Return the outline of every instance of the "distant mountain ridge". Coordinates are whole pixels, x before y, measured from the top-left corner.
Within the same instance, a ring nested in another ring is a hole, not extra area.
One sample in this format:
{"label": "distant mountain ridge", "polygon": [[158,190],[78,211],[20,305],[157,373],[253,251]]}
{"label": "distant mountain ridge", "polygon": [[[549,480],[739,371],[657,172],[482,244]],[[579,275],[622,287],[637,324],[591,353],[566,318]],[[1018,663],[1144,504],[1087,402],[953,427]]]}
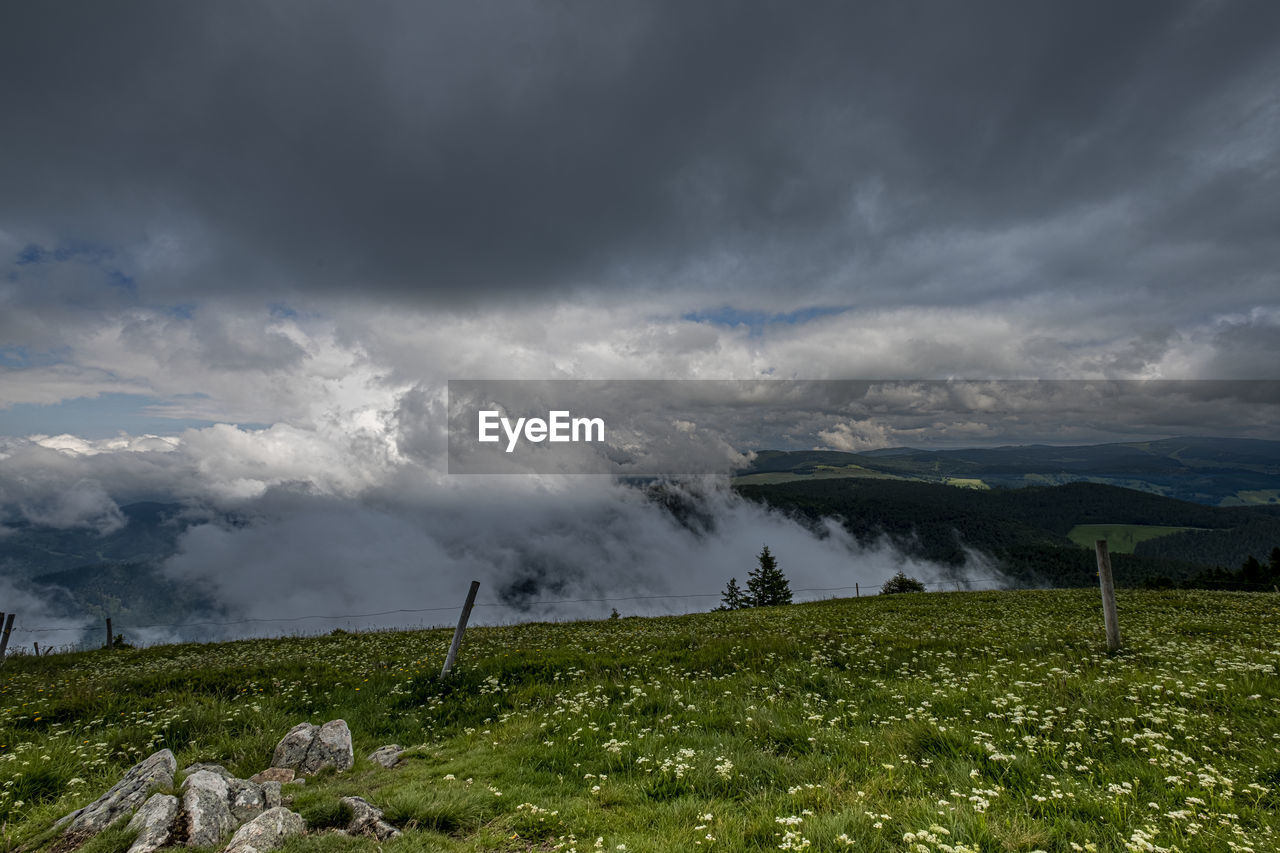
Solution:
{"label": "distant mountain ridge", "polygon": [[74,569],[90,564],[111,563],[149,563],[163,561],[176,551],[178,539],[194,521],[185,515],[185,508],[182,504],[145,501],[120,506],[125,522],[123,526],[106,534],[84,527],[54,527],[36,524],[20,518],[5,520],[6,535],[0,538],[0,566],[9,577],[22,578]]}
{"label": "distant mountain ridge", "polygon": [[68,616],[115,617],[117,626],[127,632],[130,626],[171,622],[177,614],[220,614],[222,609],[203,592],[169,578],[160,571],[161,564],[177,552],[181,536],[192,526],[209,521],[210,516],[190,513],[190,508],[180,503],[145,501],[120,506],[126,524],[104,535],[89,527],[56,528],[10,517],[3,522],[8,531],[0,540],[0,572],[8,579],[37,590],[53,613]]}
{"label": "distant mountain ridge", "polygon": [[1153,441],[1074,446],[1026,445],[950,450],[929,450],[901,447],[860,452],[767,450],[758,452],[752,466],[740,471],[734,482],[740,485],[759,485],[805,479],[863,478],[896,479],[985,487],[1020,487],[1085,481],[1108,484],[1213,506],[1267,505],[1280,506],[1280,441],[1210,437],[1183,437]]}

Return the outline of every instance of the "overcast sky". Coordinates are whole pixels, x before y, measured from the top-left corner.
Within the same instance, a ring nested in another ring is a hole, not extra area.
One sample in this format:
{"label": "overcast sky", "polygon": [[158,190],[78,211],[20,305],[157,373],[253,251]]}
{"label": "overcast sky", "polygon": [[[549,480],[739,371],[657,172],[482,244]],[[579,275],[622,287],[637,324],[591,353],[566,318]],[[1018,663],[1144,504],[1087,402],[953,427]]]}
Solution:
{"label": "overcast sky", "polygon": [[[251,2],[4,3],[0,18],[0,501],[81,500],[40,494],[91,481],[113,501],[145,493],[246,500],[298,483],[319,494],[361,499],[411,473],[441,483],[439,454],[421,452],[423,431],[442,430],[444,382],[452,378],[1276,378],[1280,340],[1280,4],[1261,2],[892,2],[870,3],[573,2]],[[841,430],[826,422],[812,446],[840,446]]]}
{"label": "overcast sky", "polygon": [[[0,391],[10,432],[109,432],[149,414],[266,425],[369,404],[366,395],[450,376],[533,377],[1275,377],[1280,299],[1280,7],[1270,3],[1162,2],[1144,3],[264,3],[6,4],[0,28],[0,265]],[[137,395],[74,408],[74,420],[53,409],[13,411],[14,404],[80,401],[106,393]]]}

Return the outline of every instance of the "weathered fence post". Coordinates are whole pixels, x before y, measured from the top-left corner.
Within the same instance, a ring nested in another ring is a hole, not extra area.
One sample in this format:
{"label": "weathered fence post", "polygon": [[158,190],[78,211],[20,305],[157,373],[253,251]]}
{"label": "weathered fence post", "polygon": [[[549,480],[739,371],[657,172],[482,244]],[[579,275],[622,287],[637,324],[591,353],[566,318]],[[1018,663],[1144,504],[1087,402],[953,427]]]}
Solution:
{"label": "weathered fence post", "polygon": [[470,614],[474,604],[479,585],[479,581],[472,581],[462,610],[461,615],[441,672],[442,679],[448,675],[455,661]]}
{"label": "weathered fence post", "polygon": [[2,663],[9,643],[13,624],[16,613],[9,613],[5,616],[3,630],[0,634],[0,663]]}
{"label": "weathered fence post", "polygon": [[1111,563],[1106,539],[1098,539],[1095,543],[1098,572],[1103,605],[1104,621],[1109,651],[1115,651],[1121,646],[1121,638],[1118,623]]}
{"label": "weathered fence post", "polygon": [[860,598],[860,590],[859,585],[856,581],[855,584],[855,597]]}
{"label": "weathered fence post", "polygon": [[112,621],[110,617],[107,617],[105,621],[106,623],[106,643],[105,648],[109,649],[113,647]]}

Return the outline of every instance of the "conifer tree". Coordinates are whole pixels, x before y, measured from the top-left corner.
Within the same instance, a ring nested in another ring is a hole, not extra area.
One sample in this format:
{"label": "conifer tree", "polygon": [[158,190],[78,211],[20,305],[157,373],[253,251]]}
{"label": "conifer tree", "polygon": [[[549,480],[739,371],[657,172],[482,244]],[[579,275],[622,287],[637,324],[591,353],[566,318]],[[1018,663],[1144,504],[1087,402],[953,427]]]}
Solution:
{"label": "conifer tree", "polygon": [[1240,583],[1250,585],[1261,585],[1264,579],[1264,568],[1260,561],[1253,555],[1249,555],[1247,559],[1243,564],[1239,573]]}
{"label": "conifer tree", "polygon": [[737,585],[736,577],[732,577],[729,581],[722,595],[722,601],[719,610],[735,610],[750,606],[740,587]]}
{"label": "conifer tree", "polygon": [[777,563],[766,544],[758,556],[759,566],[749,572],[747,587],[747,599],[751,606],[768,606],[792,603],[792,595],[786,575],[777,567]]}

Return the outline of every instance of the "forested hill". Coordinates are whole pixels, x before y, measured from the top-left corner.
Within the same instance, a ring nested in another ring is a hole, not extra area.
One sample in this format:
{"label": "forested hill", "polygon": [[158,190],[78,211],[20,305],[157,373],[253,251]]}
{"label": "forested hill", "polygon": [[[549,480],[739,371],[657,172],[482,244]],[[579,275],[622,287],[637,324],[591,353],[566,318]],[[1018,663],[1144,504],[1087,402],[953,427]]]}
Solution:
{"label": "forested hill", "polygon": [[830,451],[759,451],[751,465],[737,476],[738,484],[769,484],[794,480],[855,477],[938,482],[979,487],[1054,485],[1081,481],[1114,485],[1209,505],[1280,505],[1280,441],[1213,437],[1187,437],[1151,441],[1079,446],[1037,445],[948,450],[892,448],[857,453]]}
{"label": "forested hill", "polygon": [[1125,488],[1091,483],[1074,483],[1058,486],[984,490],[910,481],[866,478],[838,478],[737,486],[739,494],[808,521],[835,516],[862,544],[872,544],[884,536],[909,555],[953,567],[964,565],[974,551],[991,558],[1007,575],[1041,583],[1068,586],[1094,582],[1094,557],[1087,545],[1100,530],[1102,538],[1136,540],[1131,549],[1118,542],[1114,559],[1119,581],[1133,585],[1195,577],[1210,567],[1237,569],[1251,554],[1265,561],[1272,548],[1280,544],[1280,517],[1250,507],[1210,507]]}

